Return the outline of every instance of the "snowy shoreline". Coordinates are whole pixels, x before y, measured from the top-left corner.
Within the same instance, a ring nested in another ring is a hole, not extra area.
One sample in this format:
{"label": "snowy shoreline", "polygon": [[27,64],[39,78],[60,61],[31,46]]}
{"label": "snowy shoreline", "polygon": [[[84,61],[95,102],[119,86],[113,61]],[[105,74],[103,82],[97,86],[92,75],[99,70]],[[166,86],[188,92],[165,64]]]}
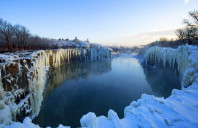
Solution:
{"label": "snowy shoreline", "polygon": [[[141,98],[137,101],[133,101],[130,105],[125,108],[124,113],[124,118],[120,119],[115,111],[109,109],[108,117],[102,116],[96,117],[95,113],[90,112],[82,117],[80,121],[81,127],[86,128],[119,128],[144,127],[179,127],[177,128],[186,127],[198,127],[198,104],[197,100],[198,96],[198,49],[197,47],[185,45],[186,46],[181,46],[177,49],[154,47],[149,48],[145,55],[145,62],[151,61],[155,63],[163,62],[164,66],[168,63],[172,68],[174,65],[174,63],[177,63],[179,72],[180,72],[182,84],[182,90],[173,89],[171,96],[165,99],[162,97],[157,97],[145,94],[142,94]],[[23,127],[27,127],[38,128],[39,126],[32,123],[29,117],[25,118],[23,123],[15,122],[11,125],[7,128]],[[60,125],[59,128],[64,126]]]}
{"label": "snowy shoreline", "polygon": [[173,68],[173,63],[176,62],[178,63],[178,69],[182,76],[182,83],[183,89],[181,90],[173,89],[171,96],[165,99],[162,97],[157,97],[145,94],[143,94],[141,98],[137,101],[133,101],[130,105],[126,107],[124,111],[124,115],[125,115],[123,119],[119,119],[116,112],[109,110],[108,117],[101,116],[97,117],[94,113],[90,112],[82,117],[80,122],[82,127],[93,128],[107,127],[109,128],[113,127],[120,128],[143,127],[198,127],[198,121],[196,120],[198,117],[198,101],[197,103],[198,94],[198,48],[191,46],[181,46],[177,49],[166,48],[154,47],[148,49],[145,55],[146,62],[151,60],[157,63],[163,60],[164,66],[167,61]]}

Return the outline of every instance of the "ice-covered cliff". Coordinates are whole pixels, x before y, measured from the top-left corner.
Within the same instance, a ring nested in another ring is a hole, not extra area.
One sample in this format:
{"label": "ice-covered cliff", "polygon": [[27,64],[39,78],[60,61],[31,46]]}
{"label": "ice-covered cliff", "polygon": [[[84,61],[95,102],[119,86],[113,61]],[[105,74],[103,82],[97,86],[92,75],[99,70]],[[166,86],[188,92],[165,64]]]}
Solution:
{"label": "ice-covered cliff", "polygon": [[[174,89],[172,92],[171,96],[165,99],[162,97],[157,97],[149,95],[143,94],[138,101],[133,101],[130,105],[125,108],[124,113],[124,119],[119,119],[116,112],[112,110],[109,110],[108,117],[102,116],[96,117],[96,115],[91,112],[83,116],[80,121],[83,128],[116,128],[151,127],[156,127],[154,128],[163,127],[179,127],[177,128],[185,127],[198,128],[198,100],[197,102],[198,96],[198,48],[196,47],[185,45],[187,46],[181,46],[177,49],[154,47],[148,49],[145,55],[146,62],[150,63],[151,62],[156,63],[161,62],[165,65],[167,63],[173,66],[176,62],[180,73],[183,87],[182,90],[178,90]],[[18,125],[23,126],[32,125],[33,127],[37,127],[30,122],[26,123],[25,122],[28,118],[25,119],[23,124],[19,123],[15,123],[9,127],[14,127]]]}
{"label": "ice-covered cliff", "polygon": [[179,71],[182,85],[182,87],[186,87],[190,85],[195,81],[196,81],[198,70],[198,48],[193,46],[189,46],[188,45],[184,46],[181,46],[177,49],[166,48],[154,47],[148,49],[145,55],[146,61],[146,63],[152,62],[157,63],[162,62],[164,67],[168,64],[170,67],[174,68],[175,65],[177,65],[178,71]]}
{"label": "ice-covered cliff", "polygon": [[157,63],[161,61],[165,67],[166,63],[167,63],[173,67],[176,62],[180,73],[183,87],[182,90],[178,90],[174,89],[171,96],[165,99],[162,97],[157,97],[149,95],[143,94],[141,98],[137,101],[133,101],[130,105],[125,108],[124,113],[124,118],[120,120],[115,111],[109,109],[108,117],[102,116],[96,117],[96,115],[91,112],[83,116],[80,121],[82,127],[93,128],[101,128],[105,127],[112,128],[122,128],[145,127],[179,127],[177,128],[186,127],[198,127],[198,100],[197,102],[198,96],[198,48],[196,47],[185,45],[187,46],[181,46],[177,49],[154,47],[147,50],[145,57],[147,63],[151,62]]}
{"label": "ice-covered cliff", "polygon": [[66,62],[78,60],[79,61],[87,61],[102,60],[106,60],[111,58],[111,52],[107,49],[91,49],[69,49],[47,50],[42,50],[34,52],[27,52],[7,54],[0,54],[0,127],[11,124],[13,120],[14,121],[18,121],[22,120],[26,116],[33,118],[38,114],[43,98],[42,94],[45,87],[45,83],[47,78],[47,72],[49,68],[59,67],[62,64]]}

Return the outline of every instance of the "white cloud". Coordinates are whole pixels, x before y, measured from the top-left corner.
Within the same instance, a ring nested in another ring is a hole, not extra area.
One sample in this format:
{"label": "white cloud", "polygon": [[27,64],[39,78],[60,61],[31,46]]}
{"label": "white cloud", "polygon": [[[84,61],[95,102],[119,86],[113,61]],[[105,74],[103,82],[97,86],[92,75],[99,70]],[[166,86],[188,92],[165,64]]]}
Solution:
{"label": "white cloud", "polygon": [[144,45],[160,39],[160,37],[165,37],[169,39],[174,39],[176,38],[175,31],[176,30],[174,27],[173,29],[161,30],[154,31],[148,32],[137,34],[128,34],[114,41],[115,46],[116,45],[133,46]]}
{"label": "white cloud", "polygon": [[137,34],[128,33],[121,35],[123,36],[116,37],[109,39],[107,39],[94,42],[96,43],[103,44],[103,45],[107,45],[128,46],[135,46],[144,45],[148,44],[152,42],[160,39],[160,37],[164,37],[170,39],[176,39],[177,37],[175,33],[175,30],[183,26],[177,26],[179,27],[169,28],[165,28],[161,29],[155,28],[151,31],[147,32],[145,32]]}
{"label": "white cloud", "polygon": [[184,0],[184,3],[187,3],[191,0]]}

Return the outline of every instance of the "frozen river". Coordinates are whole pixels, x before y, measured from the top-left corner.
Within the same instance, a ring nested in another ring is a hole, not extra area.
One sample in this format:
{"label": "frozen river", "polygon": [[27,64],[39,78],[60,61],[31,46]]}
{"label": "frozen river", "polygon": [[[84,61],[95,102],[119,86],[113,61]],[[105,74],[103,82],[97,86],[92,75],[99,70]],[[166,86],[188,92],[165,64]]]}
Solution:
{"label": "frozen river", "polygon": [[119,118],[123,118],[124,114],[124,108],[129,105],[133,101],[139,99],[143,93],[149,94],[157,96],[162,96],[166,97],[170,95],[173,88],[180,88],[180,83],[178,75],[174,71],[167,69],[156,68],[150,67],[142,67],[139,62],[136,58],[124,56],[119,57],[114,57],[111,61],[99,62],[75,62],[64,65],[56,69],[51,70],[49,74],[49,78],[43,95],[44,97],[39,115],[32,121],[37,124],[38,124],[42,127],[50,126],[53,127],[57,127],[59,123],[68,126],[75,127],[80,126],[80,118],[89,112],[94,112],[98,116],[103,115],[107,116],[108,109],[114,109],[118,114]]}

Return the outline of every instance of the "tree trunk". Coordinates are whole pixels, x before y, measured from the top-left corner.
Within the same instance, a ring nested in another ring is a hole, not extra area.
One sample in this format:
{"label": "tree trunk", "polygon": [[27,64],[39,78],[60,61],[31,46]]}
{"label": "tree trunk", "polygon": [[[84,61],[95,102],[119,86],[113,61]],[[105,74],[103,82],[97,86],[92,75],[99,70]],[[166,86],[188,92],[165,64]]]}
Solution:
{"label": "tree trunk", "polygon": [[12,52],[14,51],[14,50],[10,42],[7,40],[8,50]]}

